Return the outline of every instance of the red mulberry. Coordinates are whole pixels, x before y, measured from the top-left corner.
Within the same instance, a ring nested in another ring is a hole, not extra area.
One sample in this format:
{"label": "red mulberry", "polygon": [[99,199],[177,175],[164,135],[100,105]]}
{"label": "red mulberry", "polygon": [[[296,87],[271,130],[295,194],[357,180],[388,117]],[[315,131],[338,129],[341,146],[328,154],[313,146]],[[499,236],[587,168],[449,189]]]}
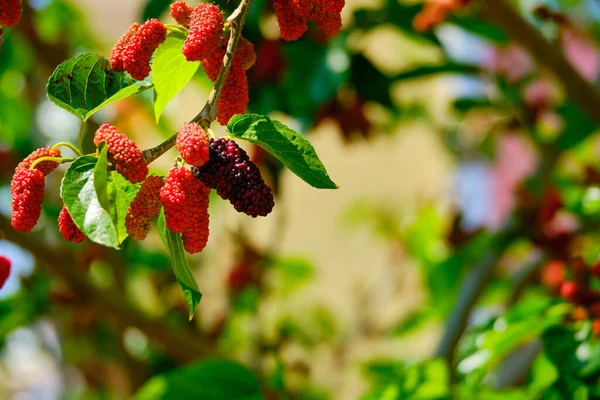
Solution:
{"label": "red mulberry", "polygon": [[11,272],[11,266],[12,262],[11,261],[8,257],[4,256],[0,256],[0,288],[1,290],[9,277]]}
{"label": "red mulberry", "polygon": [[141,151],[137,147],[134,142],[119,131],[113,126],[109,124],[102,124],[95,133],[94,143],[97,147],[103,141],[107,143],[108,158],[115,166],[117,171],[132,183],[138,183],[144,181],[148,173],[148,169]]}
{"label": "red mulberry", "polygon": [[238,146],[233,140],[220,139],[211,139],[210,150],[210,159],[204,166],[193,168],[194,176],[200,180],[207,186],[216,190],[223,199],[229,200],[236,210],[247,214],[253,217],[267,215],[272,211],[274,204],[273,195],[270,188],[266,185],[257,166],[251,161],[245,151]]}
{"label": "red mulberry", "polygon": [[136,196],[130,205],[126,214],[125,225],[129,236],[134,240],[144,240],[149,232],[151,221],[158,216],[161,207],[160,192],[163,185],[163,179],[158,176],[151,176],[145,180]]}
{"label": "red mulberry", "polygon": [[273,7],[275,11],[277,19],[279,23],[281,37],[287,41],[295,40],[302,36],[307,31],[307,19],[302,15],[304,11],[296,5],[293,0],[275,0],[273,3]]}
{"label": "red mulberry", "polygon": [[[17,165],[15,172],[25,169],[30,169],[33,162],[42,157],[61,157],[61,153],[59,149],[54,150],[50,147],[37,149],[33,152]],[[35,169],[40,171],[46,176],[55,170],[59,166],[59,162],[49,161],[44,161],[36,164]]]}
{"label": "red mulberry", "polygon": [[195,7],[192,12],[190,19],[190,27],[189,32],[184,44],[182,51],[188,61],[201,61],[209,55],[219,44],[224,25],[222,13],[218,6],[206,2]]}
{"label": "red mulberry", "polygon": [[44,194],[45,179],[44,175],[40,170],[23,169],[16,172],[11,183],[12,203],[12,225],[18,232],[29,232],[36,225],[41,213]]}
{"label": "red mulberry", "polygon": [[196,202],[194,203],[189,216],[190,220],[187,227],[183,233],[182,238],[185,250],[191,254],[195,254],[201,252],[205,247],[207,243],[209,235],[209,215],[208,210],[210,189],[203,184],[201,184],[196,191],[195,198]]}
{"label": "red mulberry", "polygon": [[61,234],[67,241],[75,243],[80,243],[86,239],[85,235],[77,226],[72,219],[66,207],[64,206],[59,214],[58,221],[59,230]]}
{"label": "red mulberry", "polygon": [[240,37],[236,53],[236,57],[240,56],[239,57],[244,68],[246,70],[250,69],[256,62],[257,56],[254,49],[254,45],[251,42],[244,38]]}
{"label": "red mulberry", "polygon": [[342,10],[345,5],[345,0],[321,0],[321,7],[325,13],[341,13]]}
{"label": "red mulberry", "polygon": [[119,40],[115,45],[111,51],[110,56],[110,67],[115,71],[121,72],[125,71],[123,59],[124,52],[127,45],[130,41],[132,37],[136,34],[139,29],[141,25],[138,23],[134,23],[128,30]]}
{"label": "red mulberry", "polygon": [[204,185],[193,177],[192,173],[187,169],[183,167],[175,167],[170,170],[165,178],[165,183],[160,191],[160,197],[164,210],[167,227],[174,232],[181,233],[186,231],[190,222],[190,217],[193,213],[194,204],[198,202],[198,194]]}
{"label": "red mulberry", "polygon": [[150,19],[143,24],[139,28],[131,37],[127,43],[122,53],[123,66],[128,73],[134,78],[138,80],[144,80],[149,74],[151,69],[150,64],[151,59],[154,52],[166,39],[167,29],[161,22],[155,19]]}
{"label": "red mulberry", "polygon": [[170,5],[170,14],[177,22],[179,24],[187,28],[189,27],[191,14],[193,10],[193,8],[183,1],[176,1]]}
{"label": "red mulberry", "polygon": [[341,29],[342,25],[342,21],[340,13],[321,13],[313,19],[319,27],[326,35],[330,36],[334,36],[338,34]]}
{"label": "red mulberry", "polygon": [[223,40],[221,44],[210,53],[206,58],[202,60],[202,65],[206,75],[213,82],[215,82],[217,78],[221,68],[223,64],[223,59],[226,53],[227,40]]}
{"label": "red mulberry", "polygon": [[249,101],[248,88],[248,82],[246,73],[239,58],[235,57],[225,83],[217,105],[217,120],[222,125],[226,125],[234,114],[243,114]]}
{"label": "red mulberry", "polygon": [[0,3],[0,25],[3,25],[9,27],[15,26],[19,22],[22,10],[20,0],[2,0]]}
{"label": "red mulberry", "polygon": [[185,162],[193,166],[202,166],[209,158],[209,137],[205,129],[195,123],[188,123],[190,124],[185,124],[179,129],[176,143],[177,149]]}

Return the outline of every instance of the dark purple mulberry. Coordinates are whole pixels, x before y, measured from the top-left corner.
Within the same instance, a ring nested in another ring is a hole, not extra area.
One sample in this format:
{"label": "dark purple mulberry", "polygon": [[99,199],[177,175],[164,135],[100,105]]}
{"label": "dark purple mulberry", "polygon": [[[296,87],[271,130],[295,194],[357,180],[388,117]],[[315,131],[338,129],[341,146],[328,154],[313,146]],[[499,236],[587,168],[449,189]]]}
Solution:
{"label": "dark purple mulberry", "polygon": [[199,179],[207,186],[216,190],[223,199],[229,200],[236,210],[247,214],[253,217],[269,215],[274,206],[274,201],[272,191],[265,183],[258,168],[249,158],[246,152],[237,145],[234,141],[221,138],[210,140],[210,160],[202,166],[193,168],[194,176]]}

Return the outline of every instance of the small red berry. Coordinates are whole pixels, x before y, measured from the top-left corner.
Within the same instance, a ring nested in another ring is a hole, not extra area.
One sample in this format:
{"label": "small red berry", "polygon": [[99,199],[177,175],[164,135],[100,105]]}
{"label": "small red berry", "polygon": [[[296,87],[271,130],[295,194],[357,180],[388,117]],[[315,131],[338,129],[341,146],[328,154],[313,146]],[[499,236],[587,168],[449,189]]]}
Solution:
{"label": "small red berry", "polygon": [[209,136],[205,129],[196,123],[189,123],[183,125],[178,132],[176,143],[177,148],[184,161],[188,164],[198,167],[203,165],[209,158]]}
{"label": "small red berry", "polygon": [[151,221],[158,216],[161,207],[160,192],[163,185],[163,181],[162,177],[156,176],[149,176],[143,183],[139,191],[129,207],[126,215],[125,224],[129,236],[134,240],[144,240],[149,232]]}
{"label": "small red berry", "polygon": [[219,44],[221,36],[223,32],[224,24],[222,13],[218,6],[208,3],[205,3],[195,6],[190,17],[190,26],[188,35],[184,43],[182,51],[188,61],[201,61],[207,57]]}
{"label": "small red berry", "polygon": [[560,291],[560,295],[566,300],[570,302],[575,303],[579,302],[581,297],[581,290],[575,282],[571,281],[567,281],[562,284]]}
{"label": "small red berry", "polygon": [[166,39],[167,29],[161,22],[155,19],[150,19],[140,26],[138,30],[133,34],[127,43],[122,53],[123,66],[128,73],[134,78],[138,80],[144,80],[149,74],[151,69],[150,64],[151,59],[154,52]]}
{"label": "small red berry", "polygon": [[294,2],[293,0],[274,0],[273,5],[280,28],[280,35],[284,40],[289,41],[295,40],[301,37],[305,33],[308,28],[307,24],[307,20],[305,16],[303,16],[304,10],[300,9]]}
{"label": "small red berry", "polygon": [[86,239],[85,235],[77,226],[72,219],[66,207],[64,206],[59,214],[58,221],[59,230],[61,234],[67,241],[75,243],[80,243]]}
{"label": "small red berry", "polygon": [[220,45],[213,50],[207,57],[202,60],[202,65],[206,75],[213,82],[215,82],[217,78],[221,68],[223,64],[223,59],[226,53],[227,40],[223,40]]}
{"label": "small red berry", "polygon": [[252,43],[243,37],[240,37],[236,53],[236,57],[239,56],[243,67],[246,70],[250,69],[256,62],[257,56]]}
{"label": "small red berry", "polygon": [[[61,157],[61,153],[59,149],[54,150],[50,147],[37,149],[33,152],[17,165],[15,172],[25,169],[30,169],[32,163],[42,157]],[[36,164],[35,169],[40,171],[46,176],[55,170],[59,166],[59,162],[49,161],[44,161]]]}
{"label": "small red berry", "polygon": [[21,4],[21,0],[2,0],[0,3],[0,25],[3,25],[9,27],[15,26],[19,22],[21,15],[22,9]]}
{"label": "small red berry", "polygon": [[175,167],[170,170],[165,178],[165,183],[160,192],[161,201],[164,208],[165,218],[167,227],[174,232],[183,233],[187,230],[192,220],[193,215],[199,208],[198,204],[202,205],[202,200],[199,194],[209,190],[201,182],[194,178],[190,170],[183,167]]}
{"label": "small red berry", "polygon": [[102,124],[95,133],[94,143],[98,147],[102,141],[106,141],[109,161],[113,163],[117,171],[132,183],[138,183],[144,181],[148,173],[148,169],[144,158],[141,152],[132,140],[128,138],[115,127],[109,124]]}
{"label": "small red berry", "polygon": [[248,83],[246,73],[242,65],[241,60],[235,56],[233,62],[225,83],[217,105],[217,121],[225,127],[233,115],[239,114],[243,114],[249,102]]}
{"label": "small red berry", "polygon": [[18,232],[29,232],[36,225],[41,213],[44,194],[45,179],[44,175],[40,170],[23,169],[16,172],[11,183],[12,203],[12,225]]}
{"label": "small red berry", "polygon": [[132,37],[136,34],[139,29],[141,25],[138,23],[133,23],[130,27],[123,35],[115,45],[111,51],[110,56],[110,67],[115,71],[122,72],[126,70],[123,64],[123,55],[126,47]]}
{"label": "small red berry", "polygon": [[9,277],[11,272],[11,264],[12,264],[11,260],[7,257],[6,256],[0,255],[0,288],[1,290]]}
{"label": "small red berry", "polygon": [[193,8],[183,1],[176,1],[170,5],[170,14],[177,22],[179,24],[187,28],[189,27],[190,23],[190,19]]}

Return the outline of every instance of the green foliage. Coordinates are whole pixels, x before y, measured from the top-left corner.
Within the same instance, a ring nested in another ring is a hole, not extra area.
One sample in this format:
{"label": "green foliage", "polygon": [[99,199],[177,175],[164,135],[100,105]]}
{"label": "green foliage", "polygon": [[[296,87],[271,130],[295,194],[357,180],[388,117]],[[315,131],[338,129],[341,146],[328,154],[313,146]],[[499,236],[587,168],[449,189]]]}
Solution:
{"label": "green foliage", "polygon": [[119,243],[122,243],[128,236],[128,235],[125,225],[125,217],[130,204],[134,199],[139,190],[139,185],[135,185],[126,180],[124,177],[115,171],[111,171],[108,176],[107,192],[111,216],[114,224],[117,228]]}
{"label": "green foliage", "polygon": [[154,86],[154,110],[156,121],[158,122],[162,113],[167,105],[187,84],[195,74],[200,65],[200,62],[188,62],[182,53],[182,49],[185,38],[183,34],[170,32],[167,36],[166,40],[160,45],[155,54],[152,69],[152,78]]}
{"label": "green foliage", "polygon": [[183,368],[174,370],[164,375],[155,377],[145,384],[134,398],[136,400],[170,400],[191,399],[214,400],[259,400],[263,399],[258,381],[251,371],[239,364],[229,361],[214,359],[207,359]]}
{"label": "green foliage", "polygon": [[329,177],[326,170],[309,141],[304,138],[294,131],[278,121],[273,121],[267,117],[255,114],[235,115],[228,123],[228,130],[231,135],[258,145],[277,158],[298,176],[313,187],[325,189],[337,189],[338,187]]}
{"label": "green foliage", "polygon": [[66,61],[59,65],[50,78],[46,89],[48,97],[53,103],[86,121],[97,111],[113,103],[146,90],[152,87],[142,82],[138,82],[122,73],[111,70],[108,60],[98,54],[86,53]]}
{"label": "green foliage", "polygon": [[167,228],[163,211],[162,209],[158,219],[158,227],[161,239],[169,251],[172,259],[172,266],[178,282],[183,292],[189,307],[189,319],[191,320],[202,296],[199,289],[196,281],[193,275],[188,261],[186,257],[181,237],[181,234],[176,234]]}

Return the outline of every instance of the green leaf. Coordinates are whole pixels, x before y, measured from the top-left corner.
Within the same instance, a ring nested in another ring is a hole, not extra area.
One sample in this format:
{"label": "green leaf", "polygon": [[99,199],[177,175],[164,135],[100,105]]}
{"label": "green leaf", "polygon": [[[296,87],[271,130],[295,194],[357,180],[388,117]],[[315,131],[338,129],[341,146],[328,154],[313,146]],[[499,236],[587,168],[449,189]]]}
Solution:
{"label": "green leaf", "polygon": [[189,317],[190,321],[201,299],[202,295],[188,263],[181,238],[181,235],[173,232],[167,228],[164,215],[162,208],[157,223],[161,239],[169,251],[172,259],[172,266],[178,282],[183,292],[189,307]]}
{"label": "green leaf", "polygon": [[100,55],[91,53],[86,53],[66,61],[58,66],[50,78],[46,89],[48,97],[53,103],[77,116],[85,121],[100,109],[117,101],[149,89],[151,85],[136,81],[123,73],[114,71],[110,69],[109,61]]}
{"label": "green leaf", "polygon": [[110,212],[110,206],[108,198],[107,187],[108,183],[107,178],[107,169],[108,165],[107,154],[107,149],[106,144],[103,140],[98,147],[98,159],[96,165],[94,169],[94,185],[99,201],[101,205],[106,211]]}
{"label": "green leaf", "polygon": [[61,186],[61,196],[68,211],[75,223],[89,239],[96,243],[106,246],[118,249],[119,245],[117,230],[108,211],[103,208],[97,194],[95,182],[96,166],[98,162],[98,158],[91,156],[81,156],[71,164],[64,175]]}
{"label": "green leaf", "polygon": [[128,235],[125,225],[125,217],[129,206],[139,191],[139,186],[133,184],[128,181],[121,175],[115,171],[112,171],[110,175],[107,189],[108,195],[108,200],[110,204],[110,211],[113,222],[116,225],[117,229],[119,243],[122,243],[128,236]]}
{"label": "green leaf", "polygon": [[154,85],[154,111],[157,124],[161,115],[167,105],[186,85],[194,75],[201,63],[197,62],[188,62],[182,53],[182,49],[185,38],[184,34],[170,32],[167,36],[166,40],[158,48],[155,54],[152,69],[152,77]]}
{"label": "green leaf", "polygon": [[339,187],[330,179],[326,170],[309,141],[294,131],[278,121],[273,121],[265,116],[254,114],[236,115],[228,122],[228,129],[231,135],[258,145],[285,164],[290,170],[313,187],[324,189],[335,189]]}
{"label": "green leaf", "polygon": [[164,375],[154,377],[143,386],[133,399],[138,400],[171,400],[190,399],[213,400],[258,400],[263,399],[258,381],[254,374],[244,366],[230,361],[214,359],[207,359],[183,368],[177,369]]}

